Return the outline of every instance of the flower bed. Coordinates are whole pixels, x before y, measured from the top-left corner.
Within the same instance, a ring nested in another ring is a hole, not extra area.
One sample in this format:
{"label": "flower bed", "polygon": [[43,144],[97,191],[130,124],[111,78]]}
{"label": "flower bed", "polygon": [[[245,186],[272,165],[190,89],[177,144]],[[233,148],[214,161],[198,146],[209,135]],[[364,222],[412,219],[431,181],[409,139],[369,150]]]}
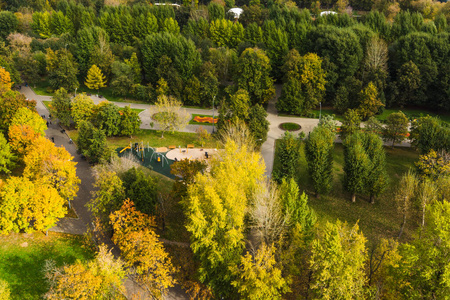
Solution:
{"label": "flower bed", "polygon": [[196,122],[203,123],[209,123],[213,124],[212,123],[216,124],[218,120],[218,118],[206,117],[196,116],[192,119]]}

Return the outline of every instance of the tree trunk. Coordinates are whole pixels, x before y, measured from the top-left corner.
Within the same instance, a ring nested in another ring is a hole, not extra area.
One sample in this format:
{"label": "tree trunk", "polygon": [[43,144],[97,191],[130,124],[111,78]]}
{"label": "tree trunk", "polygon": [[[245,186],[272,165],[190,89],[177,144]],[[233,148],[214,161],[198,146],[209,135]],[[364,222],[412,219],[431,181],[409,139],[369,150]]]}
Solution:
{"label": "tree trunk", "polygon": [[315,194],[316,199],[320,199],[320,195],[317,191]]}
{"label": "tree trunk", "polygon": [[425,207],[425,204],[422,208],[422,228],[424,227],[425,223],[426,205]]}
{"label": "tree trunk", "polygon": [[403,232],[405,224],[406,224],[406,214],[403,215],[403,220],[401,228],[399,234],[398,238],[399,240]]}
{"label": "tree trunk", "polygon": [[356,195],[354,192],[352,195],[352,202],[355,203],[356,201]]}

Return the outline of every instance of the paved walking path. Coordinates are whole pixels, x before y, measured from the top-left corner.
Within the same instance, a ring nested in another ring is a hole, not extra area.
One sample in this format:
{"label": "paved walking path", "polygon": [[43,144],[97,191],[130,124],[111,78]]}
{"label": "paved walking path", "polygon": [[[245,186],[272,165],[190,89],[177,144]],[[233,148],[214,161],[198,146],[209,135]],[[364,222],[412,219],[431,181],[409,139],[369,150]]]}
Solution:
{"label": "paved walking path", "polygon": [[[76,198],[71,203],[79,218],[64,218],[59,220],[56,226],[50,229],[49,231],[69,233],[81,235],[85,233],[92,219],[91,214],[85,205],[91,198],[91,192],[93,189],[93,184],[94,180],[91,171],[91,167],[89,163],[76,153],[76,145],[69,143],[69,138],[65,133],[61,133],[61,128],[56,124],[49,124],[46,135],[50,140],[53,136],[55,145],[64,147],[74,158],[73,161],[77,162],[76,168],[76,172],[81,181]],[[49,112],[42,101],[51,101],[51,97],[47,96],[36,95],[30,88],[22,87],[21,92],[29,99],[37,100],[36,108],[39,115],[44,115],[48,121]],[[134,283],[131,279],[127,278],[124,283],[129,297],[133,295],[139,295],[141,299],[149,299],[144,290]],[[163,299],[178,300],[184,300],[189,298],[179,285],[169,289]],[[170,242],[170,244],[175,244],[179,246],[186,246],[182,243]],[[164,240],[164,243],[169,242]]]}
{"label": "paved walking path", "polygon": [[[275,106],[277,100],[281,94],[282,84],[275,84],[275,96],[269,101],[267,110],[268,114],[267,120],[270,122],[267,140],[261,145],[261,153],[265,163],[266,168],[265,175],[270,177],[273,169],[275,150],[275,141],[281,138],[285,131],[279,128],[280,124],[287,122],[296,123],[301,126],[301,131],[307,135],[310,132],[318,125],[319,119],[295,117],[279,116]],[[155,105],[120,102],[113,102],[120,107],[130,106],[131,108],[144,109],[139,115],[142,122],[140,128],[143,129],[159,129],[151,126],[152,121],[151,117],[154,106]],[[47,101],[51,101],[51,97],[36,95],[32,89],[28,87],[22,87],[21,91],[30,99],[34,99],[39,102],[43,100]],[[185,108],[189,114],[196,114],[213,115],[213,109],[203,109]],[[188,125],[182,132],[195,132],[202,125]],[[106,99],[93,95],[91,97],[96,105],[97,104]],[[406,147],[410,147],[409,141],[405,141],[395,146]],[[211,133],[214,126],[203,125],[202,127]],[[342,141],[337,137],[336,142],[340,143]],[[214,113],[218,115],[217,109]],[[43,106],[41,102],[37,104]]]}

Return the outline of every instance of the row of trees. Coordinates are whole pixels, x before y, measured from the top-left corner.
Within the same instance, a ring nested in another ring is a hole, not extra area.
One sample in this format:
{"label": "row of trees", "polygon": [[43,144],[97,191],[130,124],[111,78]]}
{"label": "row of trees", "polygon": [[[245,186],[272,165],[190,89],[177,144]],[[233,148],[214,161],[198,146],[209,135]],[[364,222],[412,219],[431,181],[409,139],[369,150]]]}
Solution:
{"label": "row of trees", "polygon": [[63,87],[56,91],[56,92],[50,107],[52,113],[64,126],[70,126],[72,120],[79,131],[77,145],[80,151],[94,162],[98,162],[102,158],[106,158],[111,154],[107,151],[106,141],[106,137],[115,136],[131,136],[137,132],[141,124],[141,120],[137,112],[133,110],[128,106],[121,108],[111,102],[105,101],[95,105],[92,99],[84,94],[79,94],[71,100],[69,93]]}
{"label": "row of trees", "polygon": [[[61,1],[56,10],[35,12],[28,30],[25,25],[6,30],[8,50],[4,53],[5,62],[19,70],[28,82],[37,82],[41,76],[47,76],[54,90],[62,86],[71,91],[78,86],[77,73],[83,79],[93,64],[99,68],[115,94],[153,102],[161,95],[174,96],[189,105],[210,106],[215,95],[226,101],[240,89],[248,91],[252,105],[266,103],[274,94],[273,81],[284,82],[278,109],[282,112],[305,115],[320,102],[327,102],[343,113],[348,109],[357,109],[364,120],[388,106],[421,105],[430,108],[440,107],[447,110],[448,86],[447,74],[449,55],[447,21],[443,14],[429,15],[406,11],[398,13],[391,24],[382,13],[375,11],[368,13],[359,23],[345,13],[312,19],[308,11],[269,2],[266,7],[257,2],[245,7],[241,22],[234,23],[225,19],[224,7],[214,2],[192,14],[181,13],[188,7],[176,11],[170,6],[133,5],[103,8],[99,11],[78,4]],[[233,80],[233,92],[223,93],[219,84],[227,85]],[[45,39],[30,38],[26,35],[41,34],[53,27],[54,33],[44,33]],[[63,29],[60,24],[69,24]],[[18,29],[21,33],[11,34]]]}
{"label": "row of trees", "polygon": [[28,103],[19,93],[10,90],[11,84],[8,73],[4,70],[1,75],[0,91],[0,102],[4,103],[3,109],[0,113],[3,128],[7,128],[8,140],[0,131],[0,172],[11,173],[17,164],[24,167],[22,176],[12,176],[0,183],[0,232],[4,234],[22,231],[30,232],[35,231],[45,231],[55,225],[58,219],[63,218],[67,211],[66,202],[75,199],[80,181],[76,175],[76,163],[72,161],[73,157],[63,148],[57,147],[45,137],[46,123],[36,112],[34,108],[35,103]]}

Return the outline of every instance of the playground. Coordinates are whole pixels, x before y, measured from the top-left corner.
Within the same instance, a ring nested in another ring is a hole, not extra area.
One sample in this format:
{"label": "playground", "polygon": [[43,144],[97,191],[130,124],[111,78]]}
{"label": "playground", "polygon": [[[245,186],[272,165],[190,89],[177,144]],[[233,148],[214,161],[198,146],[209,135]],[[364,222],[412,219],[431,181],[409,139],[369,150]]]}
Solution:
{"label": "playground", "polygon": [[120,157],[127,155],[131,152],[143,166],[168,177],[172,179],[177,178],[172,174],[170,172],[172,163],[185,159],[193,160],[204,159],[208,159],[215,155],[218,149],[212,149],[194,148],[194,145],[190,144],[183,148],[180,146],[158,147],[154,148],[142,141],[141,142],[131,143],[127,147],[115,149]]}

